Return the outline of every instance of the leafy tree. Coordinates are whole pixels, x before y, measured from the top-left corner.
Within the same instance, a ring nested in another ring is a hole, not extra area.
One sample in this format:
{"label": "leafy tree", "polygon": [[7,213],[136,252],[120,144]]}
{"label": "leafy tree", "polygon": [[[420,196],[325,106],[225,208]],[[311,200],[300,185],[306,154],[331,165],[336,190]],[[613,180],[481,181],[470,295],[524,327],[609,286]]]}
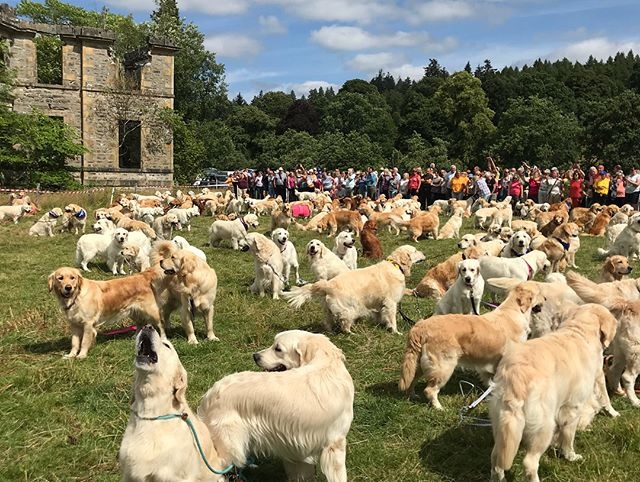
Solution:
{"label": "leafy tree", "polygon": [[495,127],[492,121],[494,113],[488,106],[488,101],[486,95],[482,89],[480,80],[463,71],[457,73],[446,79],[435,94],[435,100],[442,108],[443,120],[449,132],[449,137],[451,144],[449,150],[450,155],[466,164],[470,164],[482,155],[483,151],[490,142],[495,132]]}
{"label": "leafy tree", "polygon": [[640,149],[640,94],[628,90],[617,96],[604,102],[592,102],[584,119],[585,131],[586,154],[596,156],[612,164],[618,163],[627,169],[633,165],[637,165],[638,153]]}
{"label": "leafy tree", "polygon": [[175,72],[174,89],[175,99],[174,108],[184,116],[185,120],[198,120],[222,118],[229,112],[229,104],[227,98],[227,87],[224,81],[224,65],[216,63],[215,54],[205,49],[204,44],[204,36],[193,22],[186,22],[184,18],[180,18],[176,0],[154,0],[157,7],[151,16],[151,20],[146,28],[149,34],[156,36],[166,37],[172,40],[179,49],[175,57]]}
{"label": "leafy tree", "polygon": [[296,100],[289,94],[280,91],[278,92],[273,92],[261,93],[252,100],[251,104],[257,107],[270,116],[278,121],[282,120],[293,103]]}
{"label": "leafy tree", "polygon": [[508,109],[503,113],[498,127],[499,137],[494,147],[495,151],[510,165],[516,165],[525,162],[545,168],[549,168],[553,165],[561,165],[575,162],[580,156],[580,139],[582,131],[578,121],[572,113],[565,113],[549,99],[534,96],[527,99],[513,99]]}
{"label": "leafy tree", "polygon": [[317,134],[320,129],[320,116],[313,103],[309,101],[300,99],[293,102],[289,107],[276,129],[276,134],[281,134],[290,129],[298,131],[303,131],[313,135]]}
{"label": "leafy tree", "polygon": [[74,26],[84,26],[107,29],[117,33],[114,47],[116,54],[122,57],[125,53],[136,49],[143,45],[145,40],[145,33],[143,28],[135,22],[132,15],[126,16],[112,13],[105,6],[99,12],[90,10],[57,0],[45,0],[41,3],[29,0],[20,0],[16,8],[18,14],[35,22],[49,24],[58,24]]}

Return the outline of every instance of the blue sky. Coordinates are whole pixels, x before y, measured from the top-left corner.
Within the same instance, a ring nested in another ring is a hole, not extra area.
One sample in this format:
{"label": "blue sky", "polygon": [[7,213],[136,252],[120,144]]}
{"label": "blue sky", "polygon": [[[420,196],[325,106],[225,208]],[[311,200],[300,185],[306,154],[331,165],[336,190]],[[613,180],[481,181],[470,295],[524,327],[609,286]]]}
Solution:
{"label": "blue sky", "polygon": [[[468,60],[474,68],[488,57],[496,67],[529,63],[537,58],[583,60],[590,56],[605,58],[619,50],[640,52],[640,2],[635,0],[250,0],[178,0],[181,15],[196,23],[205,35],[207,48],[217,53],[217,60],[225,65],[230,98],[241,92],[248,101],[261,90],[294,90],[300,95],[314,87],[331,85],[337,88],[345,81],[354,78],[370,79],[380,68],[397,76],[419,79],[429,58],[437,58],[449,71],[461,70]],[[137,20],[146,20],[153,9],[153,0],[71,0],[75,4],[96,10],[105,5],[115,12],[132,13]]]}

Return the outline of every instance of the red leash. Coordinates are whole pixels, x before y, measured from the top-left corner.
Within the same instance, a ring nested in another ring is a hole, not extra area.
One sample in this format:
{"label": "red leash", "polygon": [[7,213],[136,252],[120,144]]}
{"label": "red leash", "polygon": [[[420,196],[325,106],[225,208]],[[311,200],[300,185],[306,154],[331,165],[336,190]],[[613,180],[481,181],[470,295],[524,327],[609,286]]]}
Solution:
{"label": "red leash", "polygon": [[128,327],[122,328],[107,332],[102,332],[98,334],[104,336],[109,336],[123,334],[131,332],[135,332],[137,330],[137,326],[133,325]]}

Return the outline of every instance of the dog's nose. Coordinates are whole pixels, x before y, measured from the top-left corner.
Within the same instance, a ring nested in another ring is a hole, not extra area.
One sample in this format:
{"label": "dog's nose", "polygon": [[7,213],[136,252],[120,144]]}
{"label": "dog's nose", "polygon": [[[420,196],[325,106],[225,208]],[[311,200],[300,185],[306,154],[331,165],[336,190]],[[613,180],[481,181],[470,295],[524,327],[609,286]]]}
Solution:
{"label": "dog's nose", "polygon": [[64,290],[68,292],[71,291],[72,287],[71,285],[67,284],[66,286],[65,284]]}
{"label": "dog's nose", "polygon": [[145,331],[150,332],[148,331],[153,331],[155,330],[153,326],[154,325],[148,324],[141,329],[141,331]]}

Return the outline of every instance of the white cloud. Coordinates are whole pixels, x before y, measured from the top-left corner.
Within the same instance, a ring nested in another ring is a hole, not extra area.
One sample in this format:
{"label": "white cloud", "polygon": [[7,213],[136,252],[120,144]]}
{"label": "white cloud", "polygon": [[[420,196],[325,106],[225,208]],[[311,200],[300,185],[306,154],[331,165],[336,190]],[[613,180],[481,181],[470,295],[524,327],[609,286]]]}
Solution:
{"label": "white cloud", "polygon": [[430,36],[425,32],[412,32],[398,31],[389,35],[375,35],[359,27],[332,25],[322,27],[318,30],[312,32],[311,35],[312,40],[324,47],[333,50],[360,50],[372,48],[399,47],[408,47],[418,45],[429,40]]}
{"label": "white cloud", "polygon": [[259,3],[270,4],[276,4],[282,6],[284,10],[293,15],[310,20],[367,23],[378,17],[384,17],[388,18],[397,16],[399,13],[398,9],[394,1],[360,0],[255,0]]}
{"label": "white cloud", "polygon": [[262,32],[268,34],[283,34],[287,32],[287,29],[285,25],[283,25],[277,17],[273,15],[264,16],[260,15],[258,19],[259,24],[262,28]]}
{"label": "white cloud", "polygon": [[597,59],[606,59],[610,56],[614,55],[618,52],[622,52],[626,53],[630,50],[636,52],[640,51],[640,40],[614,41],[604,37],[596,37],[569,44],[553,51],[545,56],[545,58],[552,59],[561,59],[566,57],[570,60],[584,62],[591,56]]}
{"label": "white cloud", "polygon": [[251,57],[257,55],[262,48],[261,44],[253,38],[247,36],[229,33],[229,34],[212,35],[205,38],[204,44],[207,49],[214,52],[217,56],[234,58],[245,57]]}
{"label": "white cloud", "polygon": [[389,52],[379,52],[381,53],[365,54],[358,54],[352,59],[345,62],[346,66],[355,71],[362,72],[376,72],[381,69],[385,71],[392,65],[398,65],[404,61],[403,57]]}
{"label": "white cloud", "polygon": [[414,80],[420,80],[424,75],[424,66],[419,65],[415,65],[406,63],[399,66],[390,68],[385,71],[388,72],[397,79],[404,79],[408,77]]}
{"label": "white cloud", "polygon": [[424,3],[420,2],[415,8],[414,14],[423,21],[438,22],[454,20],[471,17],[475,12],[474,6],[468,2],[456,0],[451,1],[443,0],[435,0]]}

